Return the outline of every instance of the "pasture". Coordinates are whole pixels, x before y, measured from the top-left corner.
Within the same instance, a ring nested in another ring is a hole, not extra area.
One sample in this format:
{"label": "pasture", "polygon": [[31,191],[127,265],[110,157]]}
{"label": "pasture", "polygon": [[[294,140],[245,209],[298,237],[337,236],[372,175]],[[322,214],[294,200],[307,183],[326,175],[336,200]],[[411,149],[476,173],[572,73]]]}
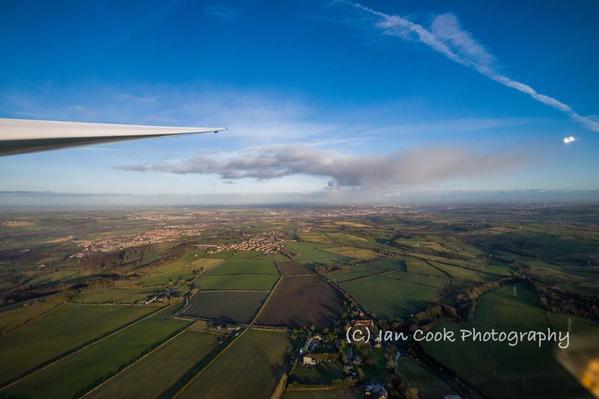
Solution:
{"label": "pasture", "polygon": [[276,386],[288,346],[288,339],[285,333],[272,331],[250,330],[246,331],[219,357],[190,382],[177,398],[183,399],[190,398],[249,398],[268,398]]}
{"label": "pasture", "polygon": [[273,326],[306,327],[313,325],[319,328],[329,327],[338,319],[344,308],[342,295],[336,290],[316,276],[298,276],[296,277],[284,277],[270,297],[256,322],[257,324]]}
{"label": "pasture", "polygon": [[73,300],[74,302],[86,304],[103,304],[112,303],[117,304],[121,303],[130,304],[135,303],[145,298],[153,293],[153,289],[149,288],[92,288],[81,291]]}
{"label": "pasture", "polygon": [[173,305],[158,312],[113,335],[107,337],[57,362],[42,370],[35,372],[16,384],[5,390],[9,396],[26,397],[34,397],[69,398],[82,394],[134,361],[189,324],[188,321],[170,319],[173,313],[179,305]]}
{"label": "pasture", "polygon": [[225,262],[209,271],[207,275],[214,276],[234,275],[241,274],[264,274],[277,275],[278,273],[273,261],[268,259],[255,260],[243,259],[227,259]]}
{"label": "pasture", "polygon": [[5,332],[21,326],[41,316],[60,305],[59,302],[46,301],[35,304],[30,304],[6,311],[0,312],[0,335],[4,335]]}
{"label": "pasture", "polygon": [[285,244],[288,250],[294,258],[301,263],[313,263],[311,262],[326,264],[330,264],[341,261],[345,258],[327,251],[326,250],[327,245],[293,241],[289,241]]}
{"label": "pasture", "polygon": [[379,255],[374,251],[369,249],[359,248],[347,246],[342,246],[340,247],[327,248],[326,251],[331,252],[338,255],[346,257],[364,260],[373,259]]}
{"label": "pasture", "polygon": [[[543,397],[546,392],[551,392],[556,397],[586,397],[583,388],[557,361],[553,354],[553,345],[545,345],[539,348],[536,343],[521,343],[516,347],[511,347],[504,343],[463,342],[459,340],[449,345],[443,342],[423,344],[424,349],[438,361],[454,371],[462,378],[475,385],[486,395],[491,398],[518,397]],[[482,330],[489,330],[493,327],[497,330],[512,331],[545,330],[551,326],[545,313],[538,305],[536,294],[525,285],[512,285],[508,285],[482,295],[477,306],[473,322],[469,324],[457,324],[446,321],[437,326],[436,329],[446,328],[454,330],[475,327]]]}
{"label": "pasture", "polygon": [[[416,276],[403,272],[391,272],[387,273],[374,275],[339,283],[356,300],[379,318],[392,319],[407,317],[420,308],[425,306],[427,302],[435,299],[440,295],[442,286],[421,283],[413,280],[423,278],[423,276]],[[440,277],[435,277],[435,283],[440,283]]]}
{"label": "pasture", "polygon": [[267,292],[252,291],[243,292],[201,291],[192,297],[190,307],[185,313],[186,315],[210,319],[228,323],[246,323],[250,322],[259,309],[268,294]]}
{"label": "pasture", "polygon": [[314,366],[305,367],[301,366],[297,366],[293,371],[289,378],[289,383],[292,384],[314,386],[324,386],[331,385],[336,380],[343,380],[344,376],[342,365],[337,361],[328,361],[324,362],[321,362]]}
{"label": "pasture", "polygon": [[228,275],[222,276],[218,275],[202,277],[199,282],[199,286],[200,290],[255,290],[270,291],[278,278],[276,275],[265,275],[247,274],[245,275]]}
{"label": "pasture", "polygon": [[125,399],[129,398],[148,399],[156,398],[175,384],[186,372],[197,364],[206,360],[218,345],[218,336],[209,333],[188,330],[152,352],[147,356],[117,375],[111,380],[89,394],[86,398],[104,398]]}
{"label": "pasture", "polygon": [[126,324],[157,310],[157,307],[111,305],[88,305],[66,304],[42,317],[0,338],[0,353],[2,353],[2,362],[0,362],[0,385],[23,374],[33,368],[102,336]]}
{"label": "pasture", "polygon": [[344,266],[326,274],[327,278],[333,281],[340,282],[347,281],[359,278],[386,271],[401,270],[405,268],[402,260],[395,258],[389,258],[370,262]]}
{"label": "pasture", "polygon": [[405,380],[410,387],[417,388],[420,399],[433,399],[442,398],[446,395],[451,394],[455,394],[454,390],[440,379],[420,364],[411,358],[403,357],[397,363],[396,367],[400,374]]}

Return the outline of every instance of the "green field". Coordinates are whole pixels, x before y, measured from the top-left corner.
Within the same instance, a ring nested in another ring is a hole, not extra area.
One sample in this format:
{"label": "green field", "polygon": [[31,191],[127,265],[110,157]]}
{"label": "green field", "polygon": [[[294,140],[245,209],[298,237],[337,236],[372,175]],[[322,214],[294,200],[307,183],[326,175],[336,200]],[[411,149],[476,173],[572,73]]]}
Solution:
{"label": "green field", "polygon": [[288,339],[284,333],[271,331],[249,330],[242,334],[216,361],[209,366],[183,390],[179,398],[268,398],[276,386],[287,349]]}
{"label": "green field", "polygon": [[[349,292],[351,296],[379,318],[393,319],[406,317],[421,307],[425,306],[427,302],[439,297],[442,286],[434,286],[412,281],[415,277],[409,273],[401,272],[390,272],[383,274],[379,274],[344,282],[340,283],[343,288]],[[439,282],[440,277],[434,276],[435,282]]]}
{"label": "green field", "polygon": [[0,334],[21,326],[37,318],[60,305],[59,302],[46,301],[35,304],[27,305],[6,311],[0,312]]}
{"label": "green field", "polygon": [[417,362],[409,358],[405,357],[399,359],[396,366],[402,378],[404,378],[409,386],[418,389],[418,394],[421,399],[433,399],[442,398],[446,395],[455,393],[453,389]]}
{"label": "green field", "polygon": [[331,272],[326,275],[331,281],[341,282],[351,280],[358,278],[385,271],[402,270],[402,261],[399,259],[384,259],[375,261],[346,266],[344,266],[340,269]]}
{"label": "green field", "polygon": [[195,365],[204,360],[218,345],[218,336],[210,333],[187,330],[122,372],[117,375],[111,380],[89,394],[86,398],[127,398],[150,399],[155,398],[175,384],[185,373]]}
{"label": "green field", "polygon": [[188,280],[192,279],[195,275],[191,269],[185,268],[184,269],[163,273],[155,276],[143,278],[141,282],[144,287],[153,287],[166,285],[171,283],[175,284],[181,280]]}
{"label": "green field", "polygon": [[298,233],[298,235],[301,240],[302,241],[306,242],[321,243],[330,243],[331,241],[329,237],[328,237],[324,234],[317,232],[307,232],[305,233]]}
{"label": "green field", "polygon": [[221,275],[248,274],[269,274],[276,275],[278,272],[272,260],[266,259],[257,260],[237,259],[229,259],[217,267],[209,271],[208,275],[212,276]]}
{"label": "green field", "polygon": [[154,290],[150,288],[93,288],[84,290],[78,295],[74,299],[75,302],[92,304],[115,303],[121,303],[130,304],[138,302],[152,294]]}
{"label": "green field", "polygon": [[328,248],[325,250],[335,254],[356,259],[365,260],[374,258],[378,256],[376,252],[372,250],[368,249],[359,248],[346,246],[341,246],[343,247],[338,247]]}
{"label": "green field", "polygon": [[[458,342],[452,343],[428,343],[423,346],[428,353],[463,378],[473,384],[490,398],[521,397],[542,397],[549,391],[555,397],[587,397],[581,385],[556,361],[551,344],[539,348],[536,343],[520,343],[515,349],[504,343]],[[514,285],[503,287],[482,295],[477,306],[473,322],[469,325],[457,325],[451,322],[442,322],[436,329],[445,328],[454,329],[475,327],[484,330],[492,329],[510,331],[546,330],[551,325],[544,311],[539,307],[535,293],[526,286],[519,284],[514,292]],[[599,332],[599,325],[584,322],[586,333],[594,331],[595,337]],[[555,318],[556,325],[560,322],[560,318]]]}
{"label": "green field", "polygon": [[206,271],[222,263],[223,259],[209,258],[202,258],[204,252],[199,250],[191,250],[177,260],[165,263],[156,267],[144,269],[144,276],[142,279],[142,285],[145,287],[165,285],[170,283],[174,283],[180,280],[189,280],[195,275],[193,270],[200,271]]}
{"label": "green field", "polygon": [[345,258],[327,251],[326,252],[327,245],[292,241],[288,241],[286,244],[287,250],[294,256],[292,257],[302,263],[309,263],[314,262],[326,264],[329,264],[341,261]]}
{"label": "green field", "polygon": [[185,312],[187,315],[217,320],[224,322],[236,322],[247,323],[253,318],[265,299],[268,293],[256,291],[254,292],[228,292],[218,291],[214,292],[207,291],[203,292],[199,292],[192,297],[190,308]]}
{"label": "green field", "polygon": [[199,288],[202,290],[229,290],[233,289],[240,290],[262,290],[269,291],[273,286],[279,276],[273,275],[260,275],[248,274],[246,275],[209,276],[202,277],[199,283]]}
{"label": "green field", "polygon": [[2,353],[2,362],[0,362],[0,383],[4,383],[43,363],[48,361],[70,350],[74,349],[157,309],[152,307],[113,305],[89,305],[67,304],[13,332],[0,338],[0,353]]}
{"label": "green field", "polygon": [[342,365],[336,361],[327,361],[325,362],[321,362],[314,366],[305,367],[301,366],[296,367],[289,378],[289,383],[293,385],[309,385],[316,386],[320,385],[322,386],[331,385],[336,380],[343,380],[344,376]]}
{"label": "green field", "polygon": [[138,358],[187,325],[188,321],[170,319],[171,315],[179,305],[173,305],[123,330],[77,352],[44,369],[34,373],[6,390],[8,396],[38,398],[69,398],[83,393],[118,371]]}

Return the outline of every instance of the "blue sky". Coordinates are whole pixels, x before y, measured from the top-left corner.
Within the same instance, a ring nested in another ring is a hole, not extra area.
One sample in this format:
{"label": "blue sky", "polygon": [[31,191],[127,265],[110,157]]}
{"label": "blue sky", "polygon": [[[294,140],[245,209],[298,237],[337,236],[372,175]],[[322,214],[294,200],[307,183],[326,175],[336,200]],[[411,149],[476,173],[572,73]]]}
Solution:
{"label": "blue sky", "polygon": [[[598,190],[599,148],[599,84],[599,24],[599,3],[592,1],[504,2],[303,1],[299,2],[260,1],[210,2],[183,1],[105,2],[40,2],[4,1],[0,6],[0,117],[169,125],[227,126],[228,133],[125,142],[0,158],[0,190],[81,193],[179,194],[191,196],[253,197],[265,202],[283,196],[291,201],[312,198],[337,202],[349,198],[375,202],[419,192],[434,193],[442,191]],[[566,146],[561,139],[572,134],[577,140]]]}

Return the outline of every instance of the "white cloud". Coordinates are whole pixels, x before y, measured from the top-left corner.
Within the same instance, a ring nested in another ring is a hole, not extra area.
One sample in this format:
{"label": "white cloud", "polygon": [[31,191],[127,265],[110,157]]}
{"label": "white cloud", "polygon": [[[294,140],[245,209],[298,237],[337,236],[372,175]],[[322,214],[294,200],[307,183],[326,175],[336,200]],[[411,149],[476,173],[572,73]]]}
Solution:
{"label": "white cloud", "polygon": [[494,57],[479,43],[474,39],[470,33],[462,29],[456,16],[450,13],[438,15],[433,21],[430,29],[399,16],[386,14],[358,3],[349,2],[356,8],[379,18],[375,26],[387,35],[398,37],[405,40],[413,38],[428,46],[437,52],[442,54],[451,60],[474,70],[490,79],[508,87],[526,94],[535,100],[541,103],[565,113],[573,120],[589,131],[599,132],[599,119],[596,115],[584,116],[579,114],[568,105],[552,97],[538,92],[531,86],[513,79],[498,72],[494,67]]}
{"label": "white cloud", "polygon": [[176,174],[216,174],[226,181],[249,178],[260,180],[268,180],[297,175],[330,178],[329,187],[334,188],[382,189],[387,190],[394,187],[416,186],[456,177],[472,177],[492,174],[523,165],[532,158],[530,154],[524,155],[516,151],[509,151],[493,153],[478,153],[455,148],[424,148],[400,151],[385,155],[352,156],[344,153],[305,146],[271,146],[244,151],[228,157],[198,156],[181,161],[168,161],[151,164],[131,164],[117,167],[122,170],[141,172],[160,172]]}

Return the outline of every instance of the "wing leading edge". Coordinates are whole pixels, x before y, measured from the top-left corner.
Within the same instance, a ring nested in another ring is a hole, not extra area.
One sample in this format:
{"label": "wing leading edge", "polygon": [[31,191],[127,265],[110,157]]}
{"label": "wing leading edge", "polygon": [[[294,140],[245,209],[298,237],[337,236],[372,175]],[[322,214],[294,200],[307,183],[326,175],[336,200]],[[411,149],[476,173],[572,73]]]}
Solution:
{"label": "wing leading edge", "polygon": [[10,155],[56,149],[84,145],[116,141],[175,135],[217,132],[225,130],[225,128],[199,127],[182,127],[112,124],[53,121],[0,118],[0,156]]}

